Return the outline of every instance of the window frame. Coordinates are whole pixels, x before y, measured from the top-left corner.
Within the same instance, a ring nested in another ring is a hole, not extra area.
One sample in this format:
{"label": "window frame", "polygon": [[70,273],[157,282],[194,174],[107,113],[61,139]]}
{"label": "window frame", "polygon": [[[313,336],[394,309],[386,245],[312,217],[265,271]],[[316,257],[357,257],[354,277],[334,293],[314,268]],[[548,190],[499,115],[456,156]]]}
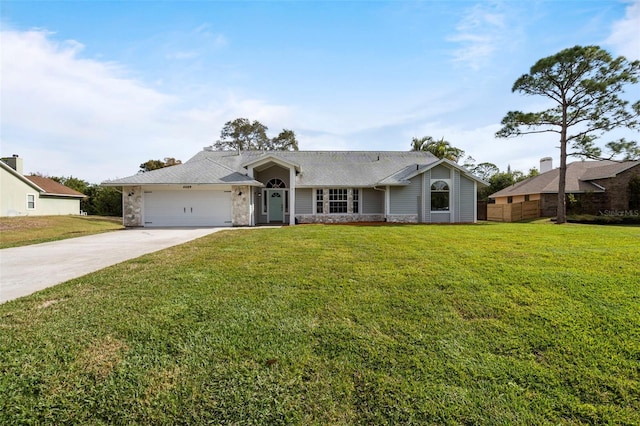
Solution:
{"label": "window frame", "polygon": [[329,214],[348,214],[348,188],[329,188]]}
{"label": "window frame", "polygon": [[321,188],[317,188],[315,191],[315,213],[318,214],[324,214],[324,190]]}
{"label": "window frame", "polygon": [[360,210],[360,193],[359,188],[353,188],[352,191],[352,213],[355,214],[359,214]]}
{"label": "window frame", "polygon": [[[452,209],[451,204],[451,179],[438,178],[436,179],[432,179],[429,186],[430,192],[430,213],[450,213]],[[446,196],[447,205],[446,208],[438,209],[434,209],[434,194],[445,194]],[[434,185],[439,182],[443,182],[446,186],[446,190],[438,189],[434,189]]]}
{"label": "window frame", "polygon": [[[34,193],[27,193],[26,196],[26,209],[29,210],[36,210],[37,204],[36,205],[37,199],[36,194]],[[29,199],[32,198],[32,200]],[[29,205],[33,204],[32,205],[32,206]]]}

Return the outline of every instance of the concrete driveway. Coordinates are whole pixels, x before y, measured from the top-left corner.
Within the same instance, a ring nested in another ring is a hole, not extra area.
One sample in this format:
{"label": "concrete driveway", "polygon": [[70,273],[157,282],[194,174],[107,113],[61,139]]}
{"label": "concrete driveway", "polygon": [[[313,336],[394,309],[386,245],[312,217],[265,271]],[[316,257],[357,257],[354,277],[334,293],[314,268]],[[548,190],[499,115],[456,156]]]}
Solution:
{"label": "concrete driveway", "polygon": [[21,247],[0,249],[0,303],[15,299],[121,262],[183,243],[220,231],[239,228],[173,228],[153,229],[146,228],[142,229],[129,229]]}

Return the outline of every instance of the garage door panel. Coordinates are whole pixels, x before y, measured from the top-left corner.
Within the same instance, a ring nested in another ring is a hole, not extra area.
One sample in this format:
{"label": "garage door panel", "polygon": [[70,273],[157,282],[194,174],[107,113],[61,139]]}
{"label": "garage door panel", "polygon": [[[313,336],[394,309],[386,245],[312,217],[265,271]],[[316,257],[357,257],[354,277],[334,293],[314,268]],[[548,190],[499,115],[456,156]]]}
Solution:
{"label": "garage door panel", "polygon": [[231,226],[231,220],[232,212],[230,191],[144,191],[144,220],[145,226]]}

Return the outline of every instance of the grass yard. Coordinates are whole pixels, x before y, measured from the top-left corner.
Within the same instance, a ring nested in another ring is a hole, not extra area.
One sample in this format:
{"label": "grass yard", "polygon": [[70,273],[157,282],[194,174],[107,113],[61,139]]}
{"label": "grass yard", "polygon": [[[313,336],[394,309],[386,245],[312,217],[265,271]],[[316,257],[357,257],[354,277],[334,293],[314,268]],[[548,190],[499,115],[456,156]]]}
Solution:
{"label": "grass yard", "polygon": [[34,216],[4,217],[0,218],[0,249],[40,243],[99,233],[119,229],[123,229],[122,218],[118,217],[86,216],[72,216]]}
{"label": "grass yard", "polygon": [[302,226],[217,233],[194,242],[129,261],[0,306],[0,424],[187,424],[290,425],[478,424],[489,425],[538,424],[640,424],[640,227],[558,226],[531,223],[464,226]]}

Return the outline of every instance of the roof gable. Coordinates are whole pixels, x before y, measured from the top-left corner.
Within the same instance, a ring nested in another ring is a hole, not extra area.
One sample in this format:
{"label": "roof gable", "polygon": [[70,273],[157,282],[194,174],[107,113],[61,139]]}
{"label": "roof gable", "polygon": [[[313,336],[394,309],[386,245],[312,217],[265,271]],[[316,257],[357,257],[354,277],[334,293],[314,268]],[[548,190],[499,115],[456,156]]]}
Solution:
{"label": "roof gable", "polygon": [[473,180],[483,185],[488,186],[488,183],[475,176],[465,168],[450,160],[446,159],[438,159],[438,160],[428,164],[415,164],[408,166],[392,175],[387,177],[380,182],[381,185],[406,185],[410,184],[410,179],[429,170],[430,170],[439,165],[445,165],[449,167],[460,171],[464,175]]}
{"label": "roof gable", "polygon": [[271,163],[273,163],[289,168],[293,168],[297,171],[301,170],[299,164],[289,161],[278,156],[274,153],[268,153],[270,154],[265,154],[261,157],[250,160],[240,165],[244,168],[252,167],[256,169],[260,169],[260,166],[265,166]]}

